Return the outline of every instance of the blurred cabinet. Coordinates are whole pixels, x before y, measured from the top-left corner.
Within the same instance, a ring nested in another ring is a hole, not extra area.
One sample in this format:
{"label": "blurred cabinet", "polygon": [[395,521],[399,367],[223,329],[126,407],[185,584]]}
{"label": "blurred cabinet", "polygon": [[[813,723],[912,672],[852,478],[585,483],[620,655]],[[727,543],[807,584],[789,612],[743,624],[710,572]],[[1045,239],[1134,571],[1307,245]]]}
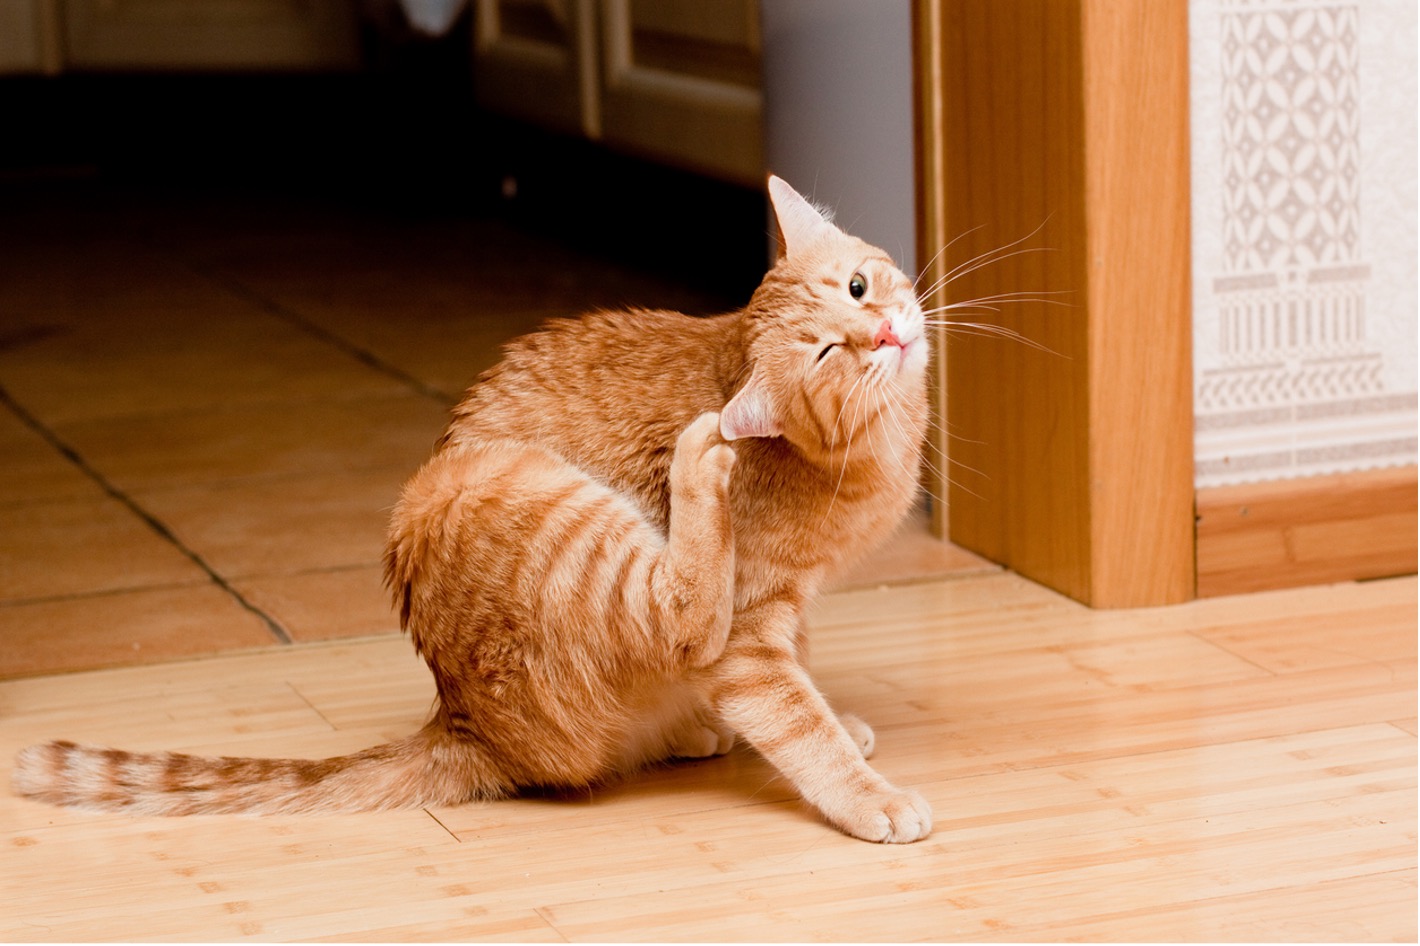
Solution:
{"label": "blurred cabinet", "polygon": [[57,72],[64,70],[140,71],[194,70],[207,71],[308,71],[358,69],[361,60],[357,5],[344,0],[53,0],[0,0],[0,73]]}
{"label": "blurred cabinet", "polygon": [[0,0],[0,74],[55,72],[60,66],[57,0]]}
{"label": "blurred cabinet", "polygon": [[600,134],[596,68],[596,18],[594,0],[478,0],[475,24],[475,82],[480,102],[491,109],[562,131],[598,138]]}
{"label": "blurred cabinet", "polygon": [[479,0],[475,61],[479,100],[497,111],[586,136],[647,157],[727,179],[759,186],[763,173],[761,51],[757,0]]}
{"label": "blurred cabinet", "polygon": [[360,60],[357,17],[354,5],[342,0],[180,0],[63,0],[66,66],[83,69],[213,69],[228,70],[269,69],[310,70],[356,68]]}

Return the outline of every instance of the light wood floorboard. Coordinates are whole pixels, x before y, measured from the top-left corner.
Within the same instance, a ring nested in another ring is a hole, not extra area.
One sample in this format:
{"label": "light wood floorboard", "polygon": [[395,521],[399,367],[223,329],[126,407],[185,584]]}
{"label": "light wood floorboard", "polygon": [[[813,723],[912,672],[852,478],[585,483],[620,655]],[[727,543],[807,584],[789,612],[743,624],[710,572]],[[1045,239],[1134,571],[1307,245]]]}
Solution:
{"label": "light wood floorboard", "polygon": [[[1012,574],[996,572],[912,585],[844,591],[826,597],[813,613],[814,671],[837,708],[861,713],[878,729],[877,767],[893,781],[922,790],[936,809],[935,833],[915,846],[880,846],[847,839],[822,824],[759,757],[741,746],[722,759],[672,766],[572,799],[531,798],[424,811],[331,817],[145,819],[61,811],[5,795],[0,800],[0,937],[6,940],[805,940],[1414,941],[1416,937],[1416,579],[1410,578],[1212,599],[1156,610],[1093,612]],[[331,756],[410,731],[429,710],[433,686],[405,640],[386,636],[147,666],[0,682],[0,754],[48,737],[227,754]]]}

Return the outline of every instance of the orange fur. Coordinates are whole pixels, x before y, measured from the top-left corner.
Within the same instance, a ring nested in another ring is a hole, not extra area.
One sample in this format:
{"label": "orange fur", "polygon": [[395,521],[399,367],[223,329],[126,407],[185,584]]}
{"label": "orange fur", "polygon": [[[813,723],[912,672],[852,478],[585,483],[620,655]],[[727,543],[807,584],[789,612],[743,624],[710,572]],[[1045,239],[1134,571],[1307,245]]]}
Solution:
{"label": "orange fur", "polygon": [[893,788],[864,762],[875,741],[865,722],[833,713],[804,667],[803,610],[827,579],[883,540],[913,502],[926,418],[924,319],[910,283],[882,252],[838,230],[781,180],[771,177],[770,188],[786,251],[743,310],[702,320],[669,312],[627,311],[560,320],[514,343],[459,404],[435,453],[407,484],[391,521],[385,573],[406,628],[435,676],[440,701],[431,722],[410,739],[334,760],[210,760],[170,754],[136,754],[53,743],[21,752],[14,779],[19,792],[54,803],[155,813],[344,810],[454,802],[538,786],[585,786],[662,758],[724,753],[737,732],[768,758],[829,821],[854,837],[909,842],[928,835],[932,815],[920,796]]}

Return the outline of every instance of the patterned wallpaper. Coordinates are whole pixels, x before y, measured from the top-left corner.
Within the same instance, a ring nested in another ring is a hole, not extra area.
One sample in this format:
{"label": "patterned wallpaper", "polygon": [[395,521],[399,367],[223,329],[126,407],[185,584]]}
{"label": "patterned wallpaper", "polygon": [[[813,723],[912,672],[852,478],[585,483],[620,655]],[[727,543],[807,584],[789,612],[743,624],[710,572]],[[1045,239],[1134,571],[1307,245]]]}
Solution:
{"label": "patterned wallpaper", "polygon": [[1417,451],[1416,0],[1190,0],[1195,340],[1196,482],[1200,487],[1415,463]]}

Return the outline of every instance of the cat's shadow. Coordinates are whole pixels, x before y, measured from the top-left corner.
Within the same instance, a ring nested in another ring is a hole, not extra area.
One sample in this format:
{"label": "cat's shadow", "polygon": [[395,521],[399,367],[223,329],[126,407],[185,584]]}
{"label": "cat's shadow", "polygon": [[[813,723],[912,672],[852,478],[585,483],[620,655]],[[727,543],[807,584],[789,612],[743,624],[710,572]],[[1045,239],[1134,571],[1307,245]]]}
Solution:
{"label": "cat's shadow", "polygon": [[[741,742],[724,755],[705,759],[669,760],[615,780],[584,789],[526,788],[511,798],[434,810],[430,812],[455,834],[477,833],[498,828],[537,827],[548,829],[632,820],[667,826],[662,829],[674,834],[672,824],[696,813],[759,806],[773,806],[797,810],[806,819],[819,820],[817,814],[802,802],[790,783],[754,750]],[[578,811],[586,817],[568,817]]]}

